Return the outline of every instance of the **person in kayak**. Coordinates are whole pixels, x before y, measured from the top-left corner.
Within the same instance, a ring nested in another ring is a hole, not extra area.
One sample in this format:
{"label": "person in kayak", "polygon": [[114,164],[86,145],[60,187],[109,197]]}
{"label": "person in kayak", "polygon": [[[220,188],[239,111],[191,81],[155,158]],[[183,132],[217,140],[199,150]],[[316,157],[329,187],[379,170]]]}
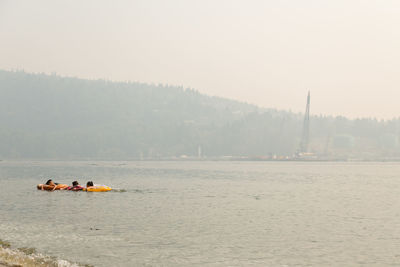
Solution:
{"label": "person in kayak", "polygon": [[[51,180],[53,179],[50,179],[44,184],[50,187],[52,187],[54,188],[49,190],[53,191],[55,190],[58,183],[55,183]],[[41,190],[44,190],[44,186],[42,183],[41,188]]]}
{"label": "person in kayak", "polygon": [[105,185],[96,185],[92,182],[94,181],[88,181],[84,190],[90,192],[106,192],[111,190],[111,188]]}
{"label": "person in kayak", "polygon": [[50,191],[59,190],[64,190],[69,186],[65,184],[61,184],[53,182],[50,178],[45,184],[39,184],[37,185],[37,189],[42,190]]}
{"label": "person in kayak", "polygon": [[88,181],[86,185],[86,188],[94,187],[93,181]]}
{"label": "person in kayak", "polygon": [[81,186],[78,182],[79,181],[73,181],[72,184],[72,186],[68,187],[67,190],[75,191],[79,191],[84,189],[85,188]]}

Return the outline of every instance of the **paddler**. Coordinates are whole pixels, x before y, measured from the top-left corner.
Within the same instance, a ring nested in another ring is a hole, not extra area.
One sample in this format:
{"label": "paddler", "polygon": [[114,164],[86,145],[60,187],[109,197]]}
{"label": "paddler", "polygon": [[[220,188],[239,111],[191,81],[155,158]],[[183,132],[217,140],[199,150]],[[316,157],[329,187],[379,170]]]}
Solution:
{"label": "paddler", "polygon": [[65,189],[67,190],[76,191],[80,191],[84,189],[85,188],[81,186],[78,182],[79,181],[73,181],[72,184],[73,185]]}

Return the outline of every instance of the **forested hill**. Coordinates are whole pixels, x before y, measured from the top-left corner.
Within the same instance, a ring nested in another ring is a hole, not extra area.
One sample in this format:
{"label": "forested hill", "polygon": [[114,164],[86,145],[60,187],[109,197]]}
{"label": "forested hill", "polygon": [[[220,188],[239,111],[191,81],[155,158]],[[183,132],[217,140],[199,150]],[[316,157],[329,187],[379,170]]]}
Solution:
{"label": "forested hill", "polygon": [[[157,85],[129,82],[113,82],[102,80],[89,80],[41,74],[31,74],[23,72],[0,71],[0,158],[86,159],[124,159],[169,158],[186,156],[197,156],[200,148],[202,156],[208,157],[231,156],[247,156],[292,155],[298,147],[302,124],[302,115],[280,111],[264,109],[251,105],[217,97],[212,97],[201,94],[194,90],[175,86]],[[398,120],[384,122],[371,119],[349,120],[342,117],[319,117],[311,117],[311,140],[310,149],[318,153],[371,153],[394,156],[398,154]]]}
{"label": "forested hill", "polygon": [[262,135],[257,140],[247,140],[245,145],[243,138],[256,133],[257,129],[243,129],[242,124],[251,119],[251,114],[258,114],[259,109],[255,106],[221,98],[203,95],[194,90],[175,86],[153,85],[138,83],[111,82],[103,80],[87,80],[21,72],[0,71],[0,118],[1,122],[0,135],[0,157],[7,158],[13,157],[32,158],[103,158],[108,159],[160,157],[169,157],[185,155],[197,155],[199,145],[205,155],[262,154],[268,151],[259,148],[257,143],[263,139]]}

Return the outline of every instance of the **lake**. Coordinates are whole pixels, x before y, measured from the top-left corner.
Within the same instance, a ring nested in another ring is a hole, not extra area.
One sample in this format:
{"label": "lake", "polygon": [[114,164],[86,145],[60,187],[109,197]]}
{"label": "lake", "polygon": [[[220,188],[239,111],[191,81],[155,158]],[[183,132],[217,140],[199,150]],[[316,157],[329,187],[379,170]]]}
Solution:
{"label": "lake", "polygon": [[[4,244],[0,251],[0,262],[35,266],[40,261],[49,266],[162,266],[378,266],[400,265],[400,163],[302,162],[218,162],[196,161],[172,162],[138,161],[134,162],[64,161],[0,161],[0,238]],[[90,179],[96,184],[104,184],[116,189],[110,192],[41,191],[36,189],[37,184],[44,183],[51,178],[56,182],[69,184],[76,179],[83,185]],[[12,247],[6,248],[8,242]]]}

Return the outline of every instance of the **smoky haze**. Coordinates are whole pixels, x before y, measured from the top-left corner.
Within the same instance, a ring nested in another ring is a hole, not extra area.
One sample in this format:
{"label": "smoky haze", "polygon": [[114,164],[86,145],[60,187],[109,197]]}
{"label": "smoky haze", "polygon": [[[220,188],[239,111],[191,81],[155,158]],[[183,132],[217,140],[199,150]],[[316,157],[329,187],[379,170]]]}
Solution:
{"label": "smoky haze", "polygon": [[244,101],[266,108],[274,108],[299,112],[304,110],[306,92],[311,89],[313,98],[311,110],[313,114],[343,115],[351,118],[362,117],[392,118],[400,115],[400,108],[398,104],[400,77],[397,72],[400,66],[400,31],[400,1],[357,1],[353,0],[323,1],[241,1],[229,0],[180,1],[176,0],[110,1],[101,0],[91,1],[15,1],[1,0],[0,5],[0,70],[23,69],[30,72],[43,72],[94,79],[101,78],[119,81],[136,81],[148,83],[160,83],[195,88],[203,93]]}
{"label": "smoky haze", "polygon": [[[104,80],[86,80],[55,75],[33,74],[23,72],[0,71],[0,159],[19,159],[24,158],[47,159],[64,159],[151,160],[202,159],[271,160],[311,159],[326,160],[400,160],[399,138],[400,134],[400,119],[385,120],[365,119],[357,119],[351,120],[344,117],[320,116],[312,116],[303,122],[303,114],[263,108],[223,98],[206,96],[193,89],[174,86],[148,84],[132,82],[112,82]],[[306,137],[301,137],[306,130]]]}

